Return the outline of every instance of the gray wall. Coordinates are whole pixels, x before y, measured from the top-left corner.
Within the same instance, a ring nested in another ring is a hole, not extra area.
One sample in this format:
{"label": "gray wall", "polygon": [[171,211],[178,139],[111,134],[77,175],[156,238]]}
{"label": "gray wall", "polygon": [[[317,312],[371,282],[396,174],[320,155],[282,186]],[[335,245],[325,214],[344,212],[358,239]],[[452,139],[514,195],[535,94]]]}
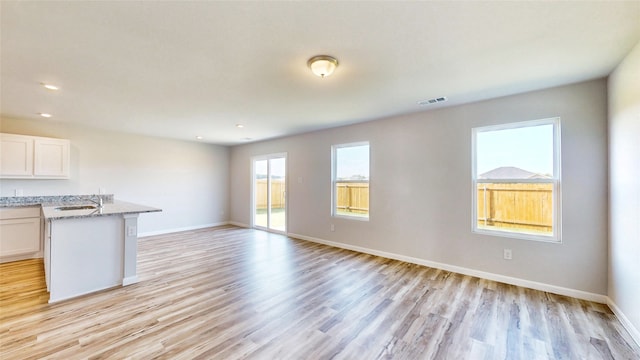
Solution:
{"label": "gray wall", "polygon": [[[583,83],[460,106],[396,117],[258,143],[236,146],[231,149],[230,171],[231,221],[243,224],[250,223],[250,156],[288,152],[289,200],[288,232],[294,234],[496,274],[598,294],[605,294],[607,290],[607,127],[606,80],[597,80]],[[471,128],[478,126],[546,118],[561,116],[562,128],[562,199],[563,243],[556,244],[474,234],[471,230]],[[369,222],[330,218],[330,146],[348,142],[370,140],[371,149],[370,218]],[[503,248],[513,249],[513,261],[502,260]],[[335,232],[330,231],[331,223],[335,224]]]}
{"label": "gray wall", "polygon": [[640,42],[609,77],[609,140],[610,162],[610,211],[609,286],[608,295],[619,309],[618,315],[624,314],[625,320],[634,327],[636,341],[640,342]]}
{"label": "gray wall", "polygon": [[71,139],[71,178],[67,180],[0,180],[0,196],[14,196],[14,189],[22,189],[25,196],[32,195],[93,194],[103,188],[109,193],[113,193],[116,199],[162,208],[164,212],[139,215],[139,230],[141,234],[162,232],[199,227],[224,222],[228,219],[228,185],[229,151],[227,147],[104,131],[68,125],[52,120],[24,120],[1,118],[0,132]]}

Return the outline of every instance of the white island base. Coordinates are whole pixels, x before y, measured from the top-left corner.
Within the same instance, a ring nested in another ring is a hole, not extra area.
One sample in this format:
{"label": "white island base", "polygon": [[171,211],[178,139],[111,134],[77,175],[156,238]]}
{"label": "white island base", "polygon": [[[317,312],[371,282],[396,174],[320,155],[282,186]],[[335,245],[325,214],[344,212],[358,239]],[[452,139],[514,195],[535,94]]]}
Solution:
{"label": "white island base", "polygon": [[56,219],[46,221],[45,250],[45,269],[47,288],[50,294],[49,304],[55,302],[101,290],[118,286],[124,286],[138,282],[136,266],[137,250],[137,213],[106,216]]}

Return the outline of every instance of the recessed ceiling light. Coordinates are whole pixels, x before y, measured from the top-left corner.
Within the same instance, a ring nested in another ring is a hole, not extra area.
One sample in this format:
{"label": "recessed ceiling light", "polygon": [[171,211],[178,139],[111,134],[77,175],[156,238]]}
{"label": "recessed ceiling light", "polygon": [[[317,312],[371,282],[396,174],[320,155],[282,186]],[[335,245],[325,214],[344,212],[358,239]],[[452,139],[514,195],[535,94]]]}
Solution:
{"label": "recessed ceiling light", "polygon": [[236,124],[236,127],[238,128],[242,128],[245,126],[242,124]]}
{"label": "recessed ceiling light", "polygon": [[253,139],[249,137],[248,137],[243,138],[244,141],[249,141]]}
{"label": "recessed ceiling light", "polygon": [[55,91],[60,89],[59,87],[54,85],[45,83],[41,83],[42,86],[49,90],[51,90]]}
{"label": "recessed ceiling light", "polygon": [[48,113],[38,113],[38,115],[42,116],[40,117],[51,118],[52,116],[52,115]]}
{"label": "recessed ceiling light", "polygon": [[203,137],[201,136],[196,136],[195,138],[198,140],[203,140]]}

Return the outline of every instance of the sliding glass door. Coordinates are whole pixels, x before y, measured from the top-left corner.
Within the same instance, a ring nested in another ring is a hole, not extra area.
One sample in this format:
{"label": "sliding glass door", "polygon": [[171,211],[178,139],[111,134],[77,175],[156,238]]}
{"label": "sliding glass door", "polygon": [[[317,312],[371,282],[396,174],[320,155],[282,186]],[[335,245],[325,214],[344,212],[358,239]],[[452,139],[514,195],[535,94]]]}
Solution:
{"label": "sliding glass door", "polygon": [[286,233],[286,154],[274,154],[265,156],[257,157],[253,159],[253,169],[252,223],[253,227],[279,232]]}

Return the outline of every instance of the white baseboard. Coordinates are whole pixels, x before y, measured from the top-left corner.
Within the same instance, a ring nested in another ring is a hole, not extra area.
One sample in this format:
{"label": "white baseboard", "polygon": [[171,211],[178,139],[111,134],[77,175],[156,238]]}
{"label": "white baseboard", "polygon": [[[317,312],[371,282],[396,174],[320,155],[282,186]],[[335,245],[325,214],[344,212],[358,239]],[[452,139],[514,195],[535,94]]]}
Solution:
{"label": "white baseboard", "polygon": [[24,255],[18,255],[1,257],[0,259],[0,263],[4,263],[17,261],[31,259],[43,258],[43,253],[41,250],[40,252]]}
{"label": "white baseboard", "polygon": [[226,222],[213,223],[186,227],[167,229],[156,231],[147,232],[139,233],[137,237],[146,237],[150,236],[161,235],[178,232],[185,231],[196,230],[206,228],[227,225],[231,222]]}
{"label": "white baseboard", "polygon": [[628,332],[637,345],[640,346],[640,330],[633,325],[622,311],[617,305],[611,298],[607,297],[607,304]]}
{"label": "white baseboard", "polygon": [[608,299],[606,295],[597,294],[533,281],[480,271],[463,267],[441,263],[426,260],[372,249],[363,247],[345,244],[297,234],[289,233],[288,236],[299,239],[323,244],[369,254],[386,258],[398,260],[425,266],[490,280],[552,293],[576,298],[606,304]]}
{"label": "white baseboard", "polygon": [[232,225],[245,228],[249,228],[251,227],[247,224],[242,223],[233,221],[229,221],[228,224],[231,225]]}
{"label": "white baseboard", "polygon": [[139,282],[138,276],[136,275],[134,276],[132,276],[123,278],[122,282],[122,286],[125,286],[133,284]]}

